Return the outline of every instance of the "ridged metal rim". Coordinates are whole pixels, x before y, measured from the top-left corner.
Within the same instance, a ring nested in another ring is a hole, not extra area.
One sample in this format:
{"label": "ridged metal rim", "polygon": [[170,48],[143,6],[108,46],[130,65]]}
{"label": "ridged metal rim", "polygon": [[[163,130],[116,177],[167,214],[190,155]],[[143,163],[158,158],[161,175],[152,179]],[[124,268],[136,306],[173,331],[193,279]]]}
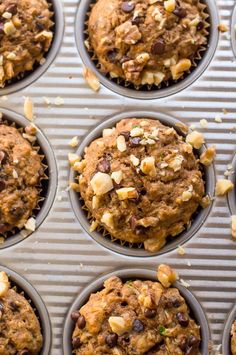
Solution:
{"label": "ridged metal rim", "polygon": [[211,0],[204,0],[208,8],[210,28],[208,47],[197,67],[183,80],[166,88],[158,89],[155,91],[146,92],[125,88],[113,82],[107,78],[97,69],[90,56],[84,44],[84,27],[86,16],[90,8],[91,0],[80,0],[75,22],[75,38],[78,51],[85,66],[93,70],[101,83],[107,88],[112,91],[123,96],[136,99],[157,99],[166,97],[178,93],[192,84],[204,73],[213,58],[217,48],[219,38],[219,34],[217,30],[217,27],[219,23],[219,17],[216,2]]}
{"label": "ridged metal rim", "polygon": [[46,61],[43,65],[40,65],[34,70],[31,73],[27,74],[25,78],[20,79],[14,83],[10,84],[5,87],[0,89],[0,96],[11,94],[21,90],[32,84],[44,74],[55,59],[59,51],[61,44],[63,40],[64,30],[64,19],[63,8],[62,4],[60,0],[50,0],[53,6],[54,15],[55,21],[55,28],[53,41],[49,50],[45,57]]}
{"label": "ridged metal rim", "polygon": [[[199,212],[189,229],[183,232],[177,237],[163,247],[160,251],[153,253],[143,250],[145,249],[129,248],[128,247],[119,245],[102,236],[102,234],[96,231],[90,233],[90,224],[83,210],[78,197],[78,193],[71,189],[70,188],[69,195],[73,210],[79,222],[87,234],[104,247],[112,251],[126,256],[139,257],[150,257],[159,256],[175,249],[193,237],[204,223],[211,210],[212,204]],[[112,127],[122,119],[130,117],[159,119],[162,124],[169,126],[174,127],[178,133],[182,134],[180,128],[176,125],[182,122],[168,115],[161,113],[146,111],[125,111],[109,118],[93,129],[84,139],[80,145],[76,153],[80,156],[83,156],[85,147],[86,147],[95,139],[102,136],[102,132],[104,128]],[[215,185],[215,174],[213,164],[205,169],[206,189],[206,194],[207,194],[213,197]],[[71,167],[69,177],[69,181],[74,181],[76,174]],[[205,146],[200,150],[200,154],[207,148]]]}
{"label": "ridged metal rim", "polygon": [[[72,354],[72,349],[71,342],[73,330],[75,325],[71,318],[71,313],[76,310],[80,309],[87,301],[91,293],[94,293],[102,289],[104,281],[113,276],[117,276],[124,280],[125,279],[137,279],[146,280],[157,281],[156,275],[156,271],[149,269],[129,268],[125,268],[108,273],[99,277],[82,290],[76,298],[69,310],[65,320],[63,332],[63,349],[64,355],[68,355]],[[185,299],[197,322],[200,325],[202,342],[201,343],[201,355],[208,355],[209,353],[208,349],[210,338],[210,332],[208,322],[205,314],[202,307],[199,302],[193,294],[187,289],[178,282],[175,282],[173,286],[177,288],[184,299]]]}
{"label": "ridged metal rim", "polygon": [[231,21],[231,43],[233,52],[236,57],[236,32],[235,28],[236,20],[236,5],[233,10]]}
{"label": "ridged metal rim", "polygon": [[43,337],[43,347],[39,355],[50,355],[50,352],[52,340],[52,331],[50,319],[49,314],[45,305],[43,301],[38,293],[34,287],[23,277],[14,271],[5,266],[0,265],[0,272],[3,271],[8,275],[11,281],[23,290],[26,295],[28,299],[32,300],[32,304],[36,309],[38,313]]}
{"label": "ridged metal rim", "polygon": [[[43,222],[47,216],[51,208],[54,201],[57,189],[57,167],[55,158],[53,150],[49,142],[45,136],[37,126],[38,130],[36,136],[38,145],[39,145],[43,152],[47,161],[49,176],[47,194],[42,206],[36,217],[36,231]],[[9,122],[13,122],[22,127],[27,127],[30,123],[27,119],[15,112],[6,109],[0,108],[0,111]],[[0,251],[4,249],[14,245],[26,239],[26,237],[23,237],[20,232],[15,235],[9,237],[5,240],[3,244],[0,244]],[[27,236],[28,238],[34,231]]]}
{"label": "ridged metal rim", "polygon": [[223,332],[222,337],[222,351],[221,351],[223,355],[231,355],[231,329],[232,325],[236,318],[236,305],[234,305],[232,309],[228,315],[227,319],[225,323]]}
{"label": "ridged metal rim", "polygon": [[229,207],[231,214],[232,215],[236,215],[236,154],[233,158],[232,163],[232,173],[228,178],[234,185],[234,186],[233,190],[228,193],[227,198]]}

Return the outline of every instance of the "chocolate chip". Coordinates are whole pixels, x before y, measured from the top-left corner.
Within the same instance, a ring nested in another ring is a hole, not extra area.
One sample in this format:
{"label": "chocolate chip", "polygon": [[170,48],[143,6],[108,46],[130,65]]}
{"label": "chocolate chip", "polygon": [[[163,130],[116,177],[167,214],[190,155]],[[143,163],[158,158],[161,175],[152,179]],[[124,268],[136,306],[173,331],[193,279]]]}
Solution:
{"label": "chocolate chip", "polygon": [[106,344],[111,348],[115,347],[117,345],[118,335],[114,333],[111,333],[107,335],[105,339]]}
{"label": "chocolate chip", "polygon": [[182,18],[186,17],[187,13],[187,12],[184,8],[180,7],[176,7],[174,11],[173,10],[173,14],[180,18]]}
{"label": "chocolate chip", "polygon": [[164,53],[165,51],[165,43],[163,39],[159,38],[153,43],[153,44],[151,48],[151,50],[152,54],[156,55],[160,55]]}
{"label": "chocolate chip", "polygon": [[197,26],[197,30],[200,31],[204,28],[204,24],[201,20]]}
{"label": "chocolate chip", "polygon": [[126,141],[128,141],[130,136],[130,132],[128,131],[124,131],[119,134],[123,136],[124,136]]}
{"label": "chocolate chip", "polygon": [[166,298],[165,302],[165,306],[168,308],[173,308],[171,307],[178,308],[180,306],[180,302],[177,298],[173,297],[169,297],[171,298]]}
{"label": "chocolate chip", "polygon": [[19,219],[20,218],[24,215],[24,209],[20,207],[12,207],[10,210],[10,214],[14,217]]}
{"label": "chocolate chip", "polygon": [[77,325],[79,329],[84,329],[86,325],[86,321],[83,315],[79,316],[79,317],[77,321]]}
{"label": "chocolate chip", "polygon": [[177,319],[179,323],[182,327],[187,327],[189,323],[189,320],[188,315],[187,317],[184,313],[180,312],[176,314]]}
{"label": "chocolate chip", "polygon": [[144,325],[139,319],[135,319],[133,323],[132,327],[135,332],[140,333],[144,331]]}
{"label": "chocolate chip", "polygon": [[135,230],[136,229],[136,225],[137,219],[135,216],[132,216],[129,220],[130,225],[132,230]]}
{"label": "chocolate chip", "polygon": [[134,138],[130,138],[129,143],[129,144],[131,147],[135,147],[139,145],[141,140],[141,138],[139,137],[132,137]]}
{"label": "chocolate chip", "polygon": [[2,180],[0,180],[0,192],[1,192],[5,189],[6,185],[4,181]]}
{"label": "chocolate chip", "polygon": [[200,339],[195,336],[191,335],[190,335],[188,339],[188,345],[193,346],[193,345],[195,346],[199,346],[200,342]]}
{"label": "chocolate chip", "polygon": [[44,30],[45,26],[45,25],[40,22],[36,22],[36,25],[37,29],[42,30]]}
{"label": "chocolate chip", "polygon": [[12,300],[9,304],[9,305],[13,312],[15,312],[19,310],[19,308],[18,304],[17,304],[13,301]]}
{"label": "chocolate chip", "polygon": [[149,228],[146,228],[142,226],[136,226],[135,233],[137,235],[145,235],[148,229]]}
{"label": "chocolate chip", "polygon": [[12,15],[16,15],[17,13],[17,5],[15,4],[11,4],[6,8],[6,12],[8,12],[12,14]]}
{"label": "chocolate chip", "polygon": [[145,317],[149,319],[155,318],[156,314],[157,316],[157,311],[154,309],[145,309],[144,314]]}
{"label": "chocolate chip", "polygon": [[78,319],[81,315],[79,311],[77,310],[78,311],[73,311],[71,314],[71,319],[75,322],[77,322]]}
{"label": "chocolate chip", "polygon": [[0,234],[6,232],[8,228],[6,224],[0,224]]}
{"label": "chocolate chip", "polygon": [[97,170],[103,173],[109,173],[110,171],[110,163],[107,159],[103,159],[103,160],[99,162],[97,166]]}
{"label": "chocolate chip", "polygon": [[29,350],[25,349],[23,350],[19,351],[18,350],[17,355],[30,355],[30,354]]}
{"label": "chocolate chip", "polygon": [[144,18],[140,16],[135,17],[132,21],[131,21],[133,25],[139,25],[143,23],[144,23]]}
{"label": "chocolate chip", "polygon": [[115,49],[108,51],[106,55],[107,59],[112,63],[116,63],[117,61],[117,57],[118,51]]}
{"label": "chocolate chip", "polygon": [[122,11],[126,12],[124,13],[129,13],[133,11],[135,7],[135,4],[130,2],[123,2],[121,7]]}
{"label": "chocolate chip", "polygon": [[81,345],[81,342],[79,337],[74,337],[72,340],[72,345],[74,349],[78,349]]}

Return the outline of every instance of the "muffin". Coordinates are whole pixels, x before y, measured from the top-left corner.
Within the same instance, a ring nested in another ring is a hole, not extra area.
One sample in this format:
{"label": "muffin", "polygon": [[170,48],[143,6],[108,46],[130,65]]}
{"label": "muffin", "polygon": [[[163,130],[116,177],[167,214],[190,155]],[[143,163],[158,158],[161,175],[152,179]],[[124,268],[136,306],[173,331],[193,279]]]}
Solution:
{"label": "muffin", "polygon": [[[16,228],[21,229],[32,215],[34,210],[37,206],[40,195],[40,182],[44,174],[44,168],[42,164],[42,157],[38,154],[37,149],[33,147],[27,139],[26,140],[17,128],[0,123],[0,202],[0,235],[7,236],[7,231],[12,231]],[[35,137],[25,134],[27,138],[35,139]],[[25,130],[30,131],[35,129],[31,127]]]}
{"label": "muffin", "polygon": [[[200,205],[204,205],[206,199],[204,182],[198,159],[195,155],[191,144],[186,142],[174,129],[163,125],[157,120],[142,118],[129,118],[121,120],[114,128],[103,130],[103,137],[94,140],[85,150],[84,159],[74,164],[73,168],[78,174],[78,186],[80,195],[90,216],[93,220],[91,231],[101,227],[110,234],[113,240],[118,240],[124,243],[143,243],[146,250],[154,252],[160,250],[166,243],[168,237],[174,237],[180,234],[191,222],[191,218]],[[193,137],[186,139],[191,141]]]}
{"label": "muffin", "polygon": [[20,77],[20,76],[33,69],[35,65],[43,62],[44,56],[48,51],[51,45],[53,37],[52,26],[53,28],[53,20],[52,22],[53,13],[50,9],[51,5],[45,0],[2,0],[0,3],[0,87],[4,87],[9,80]]}
{"label": "muffin", "polygon": [[180,294],[177,288],[165,288],[159,282],[135,280],[124,282],[119,278],[114,276],[104,282],[104,289],[94,294],[92,294],[86,304],[80,309],[70,314],[75,323],[75,328],[72,337],[72,343],[75,354],[81,355],[98,354],[112,354],[116,355],[135,354],[154,354],[158,355],[171,354],[179,355],[183,354],[187,355],[199,355],[201,338],[200,333],[200,328],[190,314],[189,308],[184,299]]}
{"label": "muffin", "polygon": [[136,87],[143,85],[158,85],[179,79],[195,65],[195,59],[199,57],[199,51],[207,47],[207,31],[206,14],[203,10],[204,6],[199,0],[169,0],[165,1],[151,0],[134,0],[130,1],[116,0],[98,0],[92,8],[88,22],[88,40],[86,44],[90,51],[94,53],[102,73],[107,74],[112,78],[118,78],[132,84]]}
{"label": "muffin", "polygon": [[42,347],[43,340],[39,322],[33,309],[28,300],[23,296],[25,295],[19,293],[13,288],[11,288],[8,278],[5,272],[0,272],[0,355],[35,355],[39,354]]}
{"label": "muffin", "polygon": [[234,321],[234,322],[231,329],[231,349],[232,355],[236,355],[236,321]]}

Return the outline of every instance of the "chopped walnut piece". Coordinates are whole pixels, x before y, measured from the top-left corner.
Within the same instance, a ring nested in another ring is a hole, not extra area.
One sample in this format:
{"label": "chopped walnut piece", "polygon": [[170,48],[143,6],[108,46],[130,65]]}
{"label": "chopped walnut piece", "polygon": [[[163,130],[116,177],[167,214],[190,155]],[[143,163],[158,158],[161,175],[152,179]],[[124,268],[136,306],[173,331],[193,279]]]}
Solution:
{"label": "chopped walnut piece", "polygon": [[232,215],[231,218],[231,228],[232,236],[235,240],[236,238],[236,215]]}
{"label": "chopped walnut piece", "polygon": [[222,196],[226,194],[232,190],[234,186],[234,184],[229,180],[225,179],[221,179],[216,182],[216,185],[215,190],[216,196]]}
{"label": "chopped walnut piece", "polygon": [[120,182],[121,182],[123,178],[123,174],[122,171],[115,171],[117,172],[112,172],[111,177],[115,182],[116,184],[120,184]]}
{"label": "chopped walnut piece", "polygon": [[112,135],[115,131],[115,127],[111,128],[110,130],[110,128],[104,129],[103,132],[103,137],[107,137]]}
{"label": "chopped walnut piece", "polygon": [[98,196],[94,195],[96,196],[93,196],[92,201],[92,208],[95,209],[99,208],[99,204],[100,200]]}
{"label": "chopped walnut piece", "polygon": [[111,178],[108,174],[100,172],[97,172],[93,177],[90,182],[94,192],[97,195],[101,195],[105,194],[111,190],[113,189],[113,183]]}
{"label": "chopped walnut piece", "polygon": [[176,64],[171,66],[170,68],[173,79],[176,80],[180,78],[183,74],[184,72],[189,70],[190,69],[192,64],[190,60],[188,59],[182,59]]}
{"label": "chopped walnut piece", "polygon": [[80,190],[80,185],[74,182],[70,182],[69,187],[70,185],[70,188],[77,192],[81,191]]}
{"label": "chopped walnut piece", "polygon": [[96,221],[92,221],[90,228],[89,227],[90,232],[94,232],[98,227],[99,225],[98,221],[94,220]]}
{"label": "chopped walnut piece", "polygon": [[69,145],[74,148],[78,146],[79,143],[78,138],[76,135],[75,137],[74,137],[70,140]]}
{"label": "chopped walnut piece", "polygon": [[144,130],[142,128],[138,127],[134,127],[130,132],[130,136],[133,137],[138,137],[143,135],[144,134]]}
{"label": "chopped walnut piece", "polygon": [[127,150],[127,148],[125,138],[123,135],[121,135],[117,137],[116,141],[118,150],[121,152],[123,152]]}
{"label": "chopped walnut piece", "polygon": [[177,253],[182,256],[186,254],[185,248],[181,246],[178,246]]}
{"label": "chopped walnut piece", "polygon": [[83,72],[83,76],[92,90],[96,92],[98,92],[100,89],[100,83],[97,77],[93,72],[91,69],[84,67]]}
{"label": "chopped walnut piece", "polygon": [[137,198],[138,197],[138,193],[136,189],[132,187],[125,187],[127,188],[123,188],[116,190],[116,194],[117,193],[119,199],[122,200]]}
{"label": "chopped walnut piece", "polygon": [[156,175],[155,158],[153,157],[146,157],[148,158],[144,158],[141,162],[141,167],[140,165],[141,170],[143,173],[151,176],[155,176]]}
{"label": "chopped walnut piece", "polygon": [[136,156],[132,155],[131,154],[130,159],[132,164],[136,167],[139,165],[140,161]]}
{"label": "chopped walnut piece", "polygon": [[110,317],[109,317],[108,321],[112,331],[113,332],[120,336],[126,332],[130,329],[130,324],[127,324],[127,321],[122,317],[116,316],[112,316]]}
{"label": "chopped walnut piece", "polygon": [[204,208],[207,208],[211,203],[211,199],[209,195],[207,195],[203,197],[201,202],[201,206]]}
{"label": "chopped walnut piece", "polygon": [[69,153],[68,155],[68,159],[71,166],[74,166],[75,163],[81,161],[81,157],[78,155],[73,153]]}
{"label": "chopped walnut piece", "polygon": [[176,5],[176,1],[174,0],[167,0],[165,1],[164,2],[164,6],[166,10],[166,11],[171,12],[173,12],[175,9]]}
{"label": "chopped walnut piece", "polygon": [[204,137],[202,133],[196,131],[192,131],[194,132],[189,133],[186,138],[186,142],[190,144],[196,149],[200,149],[204,143]]}
{"label": "chopped walnut piece", "polygon": [[3,27],[3,29],[6,35],[9,36],[15,33],[16,31],[16,29],[12,21],[9,21],[5,23]]}
{"label": "chopped walnut piece", "polygon": [[132,25],[132,22],[130,21],[126,21],[119,26],[115,28],[116,37],[116,41],[120,43],[121,42],[123,42],[129,45],[135,44],[136,43],[140,40],[142,36],[137,26],[136,25]]}
{"label": "chopped walnut piece", "polygon": [[104,212],[104,213],[101,218],[101,222],[105,224],[108,227],[112,228],[114,227],[113,214],[109,212]]}
{"label": "chopped walnut piece", "polygon": [[178,276],[176,272],[168,265],[164,264],[160,264],[157,271],[157,276],[158,280],[163,286],[167,288],[171,286],[178,278]]}
{"label": "chopped walnut piece", "polygon": [[24,226],[26,230],[34,232],[32,231],[35,231],[36,227],[36,222],[35,218],[32,217],[28,219]]}
{"label": "chopped walnut piece", "polygon": [[0,271],[0,297],[4,297],[10,288],[10,285],[8,277],[6,273],[2,271],[1,273]]}
{"label": "chopped walnut piece", "polygon": [[76,161],[73,165],[73,169],[78,172],[81,173],[82,173],[84,169],[86,166],[86,160],[84,159],[81,161]]}
{"label": "chopped walnut piece", "polygon": [[201,155],[200,158],[200,163],[206,166],[209,166],[213,161],[216,154],[216,152],[215,147],[211,147],[207,148]]}
{"label": "chopped walnut piece", "polygon": [[190,200],[192,197],[192,192],[188,190],[183,192],[181,198],[182,196],[182,201],[186,202]]}
{"label": "chopped walnut piece", "polygon": [[174,172],[176,172],[180,170],[181,170],[182,164],[184,160],[184,157],[181,155],[177,155],[175,158],[170,161],[168,165],[169,165],[170,168],[174,170]]}
{"label": "chopped walnut piece", "polygon": [[25,116],[28,120],[33,121],[34,115],[34,105],[32,99],[28,97],[26,97],[24,103],[24,110]]}
{"label": "chopped walnut piece", "polygon": [[229,29],[227,25],[222,23],[221,22],[218,26],[218,30],[221,32],[227,32]]}

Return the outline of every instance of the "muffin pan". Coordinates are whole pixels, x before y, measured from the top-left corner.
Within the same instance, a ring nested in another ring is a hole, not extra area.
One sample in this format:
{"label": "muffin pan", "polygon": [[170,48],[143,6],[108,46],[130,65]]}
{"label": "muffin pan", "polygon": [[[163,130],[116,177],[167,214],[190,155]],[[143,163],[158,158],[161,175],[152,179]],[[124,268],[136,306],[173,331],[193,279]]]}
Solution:
{"label": "muffin pan", "polygon": [[[74,190],[72,188],[69,192],[72,207],[76,216],[87,234],[88,234],[96,241],[107,248],[118,253],[129,256],[146,257],[161,255],[175,249],[187,241],[196,234],[198,230],[204,223],[211,209],[211,205],[205,209],[199,208],[192,218],[191,226],[181,233],[180,235],[170,239],[160,251],[152,253],[144,250],[143,246],[129,246],[127,242],[124,246],[120,241],[113,242],[110,236],[104,236],[103,233],[98,231],[90,232],[90,228],[91,224],[88,218],[88,214],[85,208],[83,200],[79,199],[79,194]],[[134,117],[159,119],[158,120],[162,123],[167,126],[173,127],[181,136],[183,134],[178,126],[181,122],[178,120],[172,117],[162,113],[147,111],[130,111],[128,112],[123,112],[112,117],[102,123],[89,133],[80,145],[76,153],[80,156],[84,156],[84,150],[93,140],[102,136],[103,129],[115,127],[116,123],[125,118],[130,118]],[[211,165],[204,169],[204,175],[206,194],[212,197],[214,196],[215,180],[214,167]],[[75,181],[75,177],[78,176],[71,168],[69,179],[71,181]],[[199,152],[201,154],[206,149],[205,145]]]}
{"label": "muffin pan", "polygon": [[[63,348],[64,354],[71,354],[72,352],[71,341],[72,335],[75,325],[71,318],[71,313],[81,308],[88,300],[91,293],[95,293],[103,288],[103,284],[109,277],[116,276],[120,277],[122,281],[129,280],[146,280],[157,281],[156,272],[152,270],[143,268],[144,269],[131,269],[122,269],[114,271],[108,274],[102,276],[96,279],[85,288],[79,295],[74,302],[69,311],[66,318],[64,326],[63,335]],[[173,286],[177,288],[182,296],[185,300],[189,307],[191,316],[197,323],[201,328],[201,339],[202,339],[200,347],[201,351],[201,354],[207,354],[208,350],[208,346],[210,339],[210,335],[208,323],[207,319],[202,308],[200,304],[193,294],[178,282],[176,282]]]}
{"label": "muffin pan", "polygon": [[[31,96],[35,104],[36,124],[44,133],[54,150],[58,167],[58,192],[53,205],[46,219],[32,235],[16,245],[0,251],[1,262],[23,275],[34,285],[45,302],[50,315],[53,331],[53,341],[50,355],[62,355],[62,337],[64,320],[73,301],[86,286],[101,274],[122,268],[154,268],[160,263],[168,263],[180,273],[182,279],[190,284],[190,289],[199,300],[208,318],[214,350],[222,343],[222,335],[225,321],[235,302],[236,292],[235,274],[236,270],[236,243],[231,239],[230,222],[230,212],[226,197],[214,199],[211,210],[204,223],[193,237],[184,244],[185,255],[179,255],[176,249],[164,254],[149,258],[131,257],[110,252],[109,248],[104,248],[87,235],[76,219],[72,209],[68,192],[69,166],[67,159],[68,153],[74,151],[68,144],[72,137],[78,136],[80,142],[107,117],[114,117],[118,112],[137,111],[147,111],[174,117],[189,125],[193,124],[204,134],[207,146],[216,145],[217,154],[214,166],[217,179],[223,178],[228,164],[232,164],[235,152],[236,133],[234,128],[236,124],[236,78],[234,68],[233,55],[229,33],[220,34],[219,46],[208,68],[202,76],[184,91],[165,99],[146,101],[139,101],[138,97],[131,99],[118,95],[103,86],[97,95],[92,91],[82,77],[82,63],[75,44],[75,15],[78,4],[77,0],[63,1],[66,24],[66,29],[60,53],[54,63],[41,78],[25,90],[0,99],[0,106],[22,113],[23,101],[22,96]],[[234,0],[208,1],[215,7],[216,2],[221,22],[229,26],[235,4]],[[61,106],[55,105],[55,100],[59,96],[65,101]],[[205,118],[209,123],[204,129],[198,122]],[[214,41],[218,41],[217,25],[213,32]],[[222,123],[215,122],[216,115],[222,117]],[[51,105],[46,105],[43,96],[51,100]],[[56,189],[56,178],[49,190]]]}

